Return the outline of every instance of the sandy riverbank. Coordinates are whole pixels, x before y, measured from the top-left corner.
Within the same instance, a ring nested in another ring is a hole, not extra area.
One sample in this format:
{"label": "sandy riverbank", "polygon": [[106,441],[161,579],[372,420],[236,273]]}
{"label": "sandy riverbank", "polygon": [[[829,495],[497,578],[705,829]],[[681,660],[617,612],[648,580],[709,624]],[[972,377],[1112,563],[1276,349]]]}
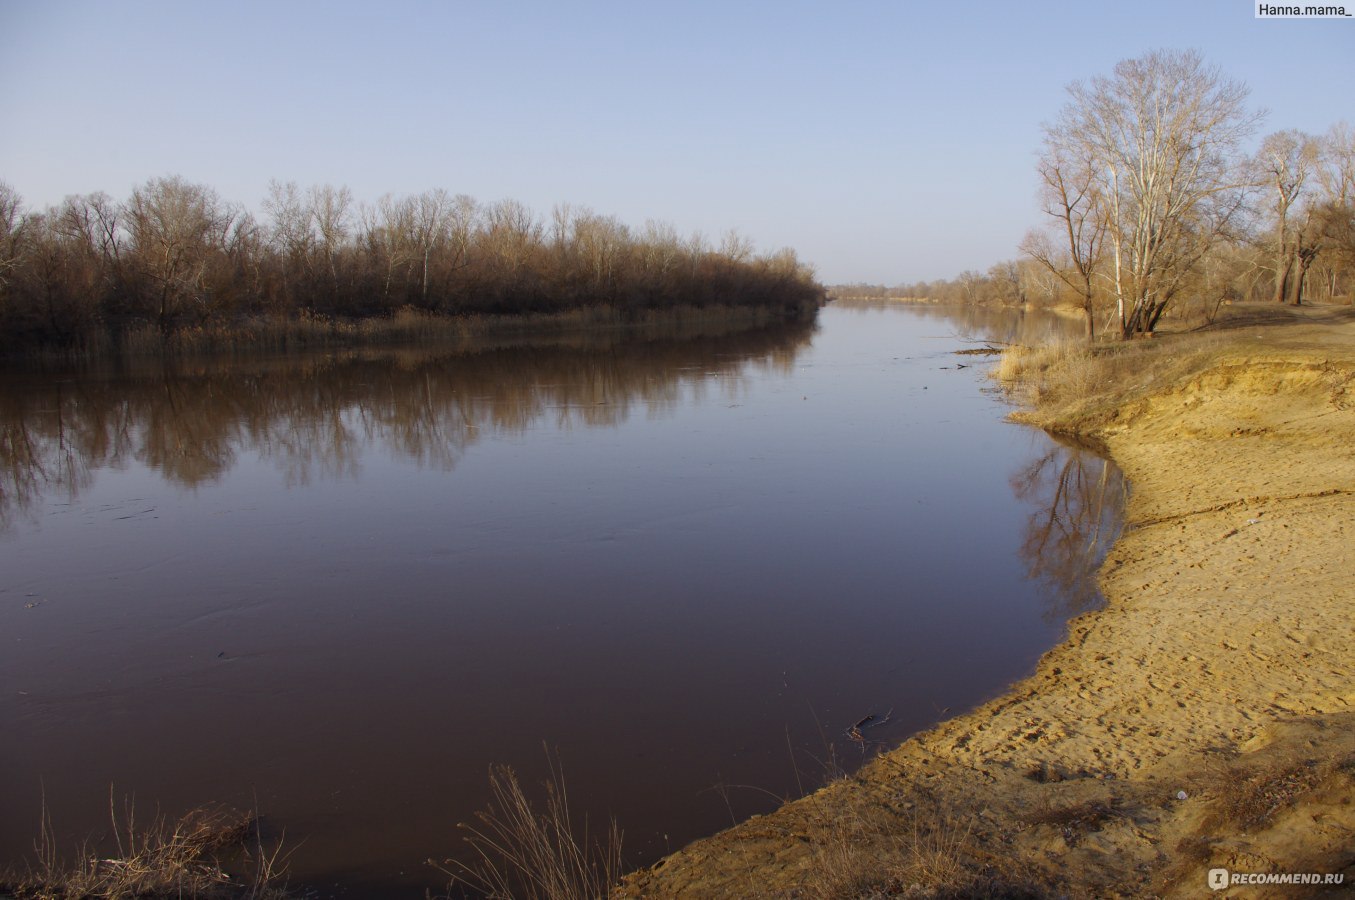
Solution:
{"label": "sandy riverbank", "polygon": [[[1106,608],[1073,620],[1067,640],[1044,656],[1035,673],[1004,696],[911,739],[848,779],[687,848],[628,878],[626,896],[863,897],[911,892],[915,896],[1197,896],[1208,894],[1207,871],[1344,873],[1347,889],[1355,879],[1355,567],[1355,310],[1257,308],[1233,310],[1220,328],[1158,338],[1047,374],[1054,382],[1020,420],[1101,442],[1134,484],[1126,530],[1100,571]],[[1323,889],[1247,887],[1214,896],[1312,896]],[[1071,396],[1056,387],[1059,377],[1095,386]]]}

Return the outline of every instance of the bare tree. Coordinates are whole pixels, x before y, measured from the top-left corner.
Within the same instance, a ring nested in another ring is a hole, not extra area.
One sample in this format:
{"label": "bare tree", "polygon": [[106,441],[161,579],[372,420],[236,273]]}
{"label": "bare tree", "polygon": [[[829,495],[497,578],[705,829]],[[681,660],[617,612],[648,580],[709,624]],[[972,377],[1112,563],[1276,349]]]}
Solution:
{"label": "bare tree", "polygon": [[483,223],[484,229],[483,236],[486,241],[490,255],[506,274],[517,275],[525,265],[531,252],[540,242],[542,227],[536,220],[530,209],[520,202],[509,199],[491,205],[485,212]]}
{"label": "bare tree", "polygon": [[1300,263],[1304,222],[1294,228],[1294,213],[1309,214],[1300,202],[1306,192],[1311,192],[1311,176],[1318,163],[1319,145],[1315,137],[1296,130],[1286,130],[1267,135],[1253,162],[1259,180],[1268,186],[1272,200],[1271,211],[1273,216],[1272,251],[1274,258],[1274,301],[1284,302],[1292,296],[1301,301],[1301,290],[1295,283],[1291,291],[1291,281],[1296,281],[1296,268]]}
{"label": "bare tree", "polygon": [[389,300],[396,270],[409,266],[419,256],[414,235],[414,202],[409,198],[399,198],[391,194],[381,196],[375,209],[366,210],[366,228],[371,244],[378,249],[385,264],[382,297]]}
{"label": "bare tree", "polygon": [[452,196],[444,189],[438,188],[426,191],[413,199],[411,208],[413,236],[421,256],[422,265],[420,294],[421,302],[426,306],[428,302],[430,264],[434,251],[442,247],[449,239],[454,206]]}
{"label": "bare tree", "polygon": [[109,196],[100,191],[90,195],[68,197],[62,207],[63,228],[68,234],[77,235],[105,265],[114,268],[121,263],[124,234],[117,205]]}
{"label": "bare tree", "polygon": [[[1020,268],[1023,294],[1038,306],[1047,307],[1058,305],[1067,284],[1050,268],[1032,258],[1026,261]],[[1048,235],[1044,232],[1031,232],[1027,237],[1037,234],[1047,241]],[[1023,241],[1022,249],[1025,249]]]}
{"label": "bare tree", "polygon": [[620,253],[630,240],[627,228],[613,217],[590,213],[575,218],[573,225],[572,242],[576,248],[587,270],[593,291],[604,294],[610,290]]}
{"label": "bare tree", "polygon": [[1332,126],[1322,140],[1323,151],[1318,172],[1318,180],[1327,198],[1340,204],[1355,204],[1355,132],[1348,123],[1340,122]]}
{"label": "bare tree", "polygon": [[731,228],[723,236],[719,252],[728,259],[736,263],[743,263],[752,255],[754,248],[753,242],[748,238],[740,233],[737,228]]}
{"label": "bare tree", "polygon": [[22,198],[14,188],[4,181],[0,181],[0,292],[4,288],[19,262],[21,234],[23,225]]}
{"label": "bare tree", "polygon": [[1098,171],[1091,148],[1071,134],[1047,127],[1044,152],[1038,165],[1041,182],[1041,199],[1044,212],[1054,220],[1054,226],[1062,236],[1062,251],[1041,231],[1031,231],[1022,242],[1021,249],[1076,292],[1084,309],[1087,340],[1095,339],[1095,276],[1102,261],[1104,240],[1108,221],[1100,204],[1096,189]]}
{"label": "bare tree", "polygon": [[1230,231],[1242,209],[1247,183],[1238,164],[1242,142],[1254,132],[1260,117],[1246,109],[1247,87],[1206,66],[1197,52],[1158,51],[1117,64],[1112,75],[1069,86],[1070,99],[1057,122],[1047,127],[1048,145],[1068,148],[1089,167],[1087,191],[1109,244],[1112,285],[1122,337],[1151,330],[1186,278],[1207,251]]}
{"label": "bare tree", "polygon": [[974,270],[964,270],[957,278],[964,291],[965,302],[972,304],[979,301],[979,289],[985,280],[982,274]]}
{"label": "bare tree", "polygon": [[683,242],[672,224],[651,219],[646,222],[640,237],[640,255],[642,270],[660,289],[665,288],[671,275],[679,265],[683,252]]}
{"label": "bare tree", "polygon": [[1019,263],[1014,260],[1005,260],[991,266],[988,271],[988,279],[1000,302],[1015,302],[1021,304],[1025,304],[1027,300]]}
{"label": "bare tree", "polygon": [[261,206],[272,222],[267,237],[275,250],[282,256],[283,264],[280,268],[284,293],[290,306],[298,297],[305,298],[309,296],[309,270],[315,241],[311,226],[311,214],[304,197],[295,181],[283,183],[274,179],[269,182],[267,195]]}
{"label": "bare tree", "polygon": [[550,233],[552,245],[556,252],[562,256],[567,254],[570,237],[574,226],[574,222],[579,216],[589,214],[589,210],[580,210],[570,203],[557,203],[552,209]]}
{"label": "bare tree", "polygon": [[311,226],[311,212],[296,181],[283,183],[274,179],[269,182],[268,193],[262,205],[264,210],[272,220],[271,236],[278,249],[287,255],[294,266],[298,266],[308,259],[314,244],[314,236]]}
{"label": "bare tree", "polygon": [[1314,219],[1326,262],[1328,298],[1334,298],[1338,293],[1338,280],[1344,275],[1346,287],[1355,303],[1355,133],[1346,122],[1335,124],[1321,140],[1322,150],[1317,171],[1320,194],[1315,203]]}
{"label": "bare tree", "polygon": [[336,188],[329,184],[310,188],[308,199],[309,212],[319,237],[319,243],[331,276],[331,289],[338,291],[338,280],[337,259],[339,250],[348,238],[351,226],[352,195],[347,186]]}
{"label": "bare tree", "polygon": [[138,268],[151,284],[156,318],[162,333],[169,334],[175,317],[189,302],[201,302],[208,256],[212,249],[219,248],[234,214],[225,208],[214,191],[204,186],[191,184],[176,176],[152,179],[134,191],[125,211]]}
{"label": "bare tree", "polygon": [[470,265],[470,245],[481,214],[477,200],[466,194],[458,194],[453,197],[448,222],[451,253],[450,265],[454,271],[463,269]]}
{"label": "bare tree", "polygon": [[710,250],[710,245],[705,235],[701,231],[696,231],[684,243],[684,252],[688,266],[688,275],[693,278],[699,275],[703,261]]}

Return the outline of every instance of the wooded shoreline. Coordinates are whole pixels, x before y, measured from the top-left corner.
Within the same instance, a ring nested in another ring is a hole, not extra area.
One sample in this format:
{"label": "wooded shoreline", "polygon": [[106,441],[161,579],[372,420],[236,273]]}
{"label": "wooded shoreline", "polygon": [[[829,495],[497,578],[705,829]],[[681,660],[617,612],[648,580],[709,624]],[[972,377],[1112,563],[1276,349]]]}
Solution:
{"label": "wooded shoreline", "polygon": [[226,202],[209,187],[166,176],[149,180],[121,203],[102,193],[69,197],[59,206],[28,212],[14,190],[0,181],[0,355],[35,351],[98,352],[123,344],[148,345],[151,334],[168,344],[193,344],[195,334],[217,334],[219,342],[272,341],[416,333],[439,319],[576,316],[631,322],[665,311],[760,309],[775,319],[799,316],[825,301],[825,290],[790,248],[756,256],[750,241],[731,230],[716,247],[700,234],[682,238],[671,225],[650,221],[640,230],[586,209],[558,205],[547,222],[515,200],[486,205],[439,189],[360,206],[344,188],[273,183],[263,205],[270,221],[260,222],[240,204]]}

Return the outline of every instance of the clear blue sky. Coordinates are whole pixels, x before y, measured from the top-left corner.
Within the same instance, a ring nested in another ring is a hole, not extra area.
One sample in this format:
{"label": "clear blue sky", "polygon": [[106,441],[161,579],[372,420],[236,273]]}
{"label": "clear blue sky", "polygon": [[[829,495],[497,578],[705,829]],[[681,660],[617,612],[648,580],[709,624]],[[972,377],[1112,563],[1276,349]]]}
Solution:
{"label": "clear blue sky", "polygon": [[1271,110],[1264,131],[1293,127],[1320,133],[1341,118],[1355,123],[1355,21],[1256,21],[1251,0],[1154,0],[1058,2],[642,2],[299,2],[0,0],[0,173],[33,207],[58,202],[67,194],[103,190],[120,199],[149,177],[176,173],[257,210],[270,179],[349,185],[360,200],[440,186],[484,201],[517,198],[545,216],[557,201],[585,205],[636,226],[653,217],[713,238],[735,226],[765,251],[791,245],[829,281],[899,282],[944,277],[1013,257],[1023,232],[1038,220],[1033,165],[1042,123],[1056,116],[1069,82],[1108,72],[1117,61],[1158,48],[1192,48],[1251,87],[1253,104]]}

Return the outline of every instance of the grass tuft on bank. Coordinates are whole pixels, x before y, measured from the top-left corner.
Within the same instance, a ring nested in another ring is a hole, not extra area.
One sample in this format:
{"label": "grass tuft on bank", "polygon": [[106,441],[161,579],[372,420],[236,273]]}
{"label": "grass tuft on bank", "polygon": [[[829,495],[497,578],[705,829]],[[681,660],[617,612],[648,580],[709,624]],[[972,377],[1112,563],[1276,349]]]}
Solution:
{"label": "grass tuft on bank", "polygon": [[460,896],[463,890],[474,896],[521,900],[595,900],[607,897],[622,875],[622,832],[614,819],[599,833],[591,830],[586,819],[580,821],[571,812],[563,770],[558,759],[548,751],[549,779],[543,783],[544,802],[538,805],[524,788],[512,767],[495,765],[489,773],[492,801],[478,813],[476,823],[461,823],[472,857],[471,861],[449,860],[431,863],[450,877],[448,896]]}

